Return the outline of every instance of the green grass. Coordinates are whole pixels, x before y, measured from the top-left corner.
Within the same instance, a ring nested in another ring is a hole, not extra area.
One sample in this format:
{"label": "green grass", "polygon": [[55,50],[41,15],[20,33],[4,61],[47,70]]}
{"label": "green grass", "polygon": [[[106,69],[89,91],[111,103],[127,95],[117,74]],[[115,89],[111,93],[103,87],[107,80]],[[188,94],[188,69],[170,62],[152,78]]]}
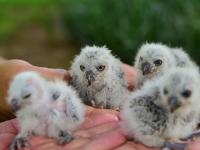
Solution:
{"label": "green grass", "polygon": [[22,0],[0,0],[0,42],[4,42],[4,40],[8,40],[14,35],[22,29],[27,26],[30,26],[35,24],[37,25],[44,26],[48,31],[51,27],[53,23],[53,17],[54,13],[58,10],[58,15],[59,13],[59,5],[58,1],[54,0],[28,0],[30,1]]}
{"label": "green grass", "polygon": [[10,5],[15,6],[32,6],[30,7],[35,6],[40,6],[45,5],[47,6],[57,4],[59,0],[0,0],[0,5],[3,6],[12,6]]}

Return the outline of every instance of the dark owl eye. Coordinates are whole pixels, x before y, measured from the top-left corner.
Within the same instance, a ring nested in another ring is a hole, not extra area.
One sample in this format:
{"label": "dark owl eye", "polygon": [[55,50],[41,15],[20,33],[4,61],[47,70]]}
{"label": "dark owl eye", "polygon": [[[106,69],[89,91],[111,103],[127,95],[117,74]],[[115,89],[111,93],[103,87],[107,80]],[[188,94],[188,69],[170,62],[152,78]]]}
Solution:
{"label": "dark owl eye", "polygon": [[164,95],[167,95],[168,93],[168,91],[165,87],[163,93],[164,91]]}
{"label": "dark owl eye", "polygon": [[29,93],[25,95],[24,94],[23,99],[26,99],[30,97],[32,95]]}
{"label": "dark owl eye", "polygon": [[99,71],[103,71],[105,69],[105,65],[101,65],[97,67],[98,72]]}
{"label": "dark owl eye", "polygon": [[82,65],[80,65],[80,70],[83,71],[85,70],[85,67]]}
{"label": "dark owl eye", "polygon": [[162,65],[162,60],[158,59],[159,60],[155,60],[154,63],[157,67],[158,66]]}
{"label": "dark owl eye", "polygon": [[190,90],[186,90],[182,92],[181,95],[186,98],[190,97],[192,93]]}

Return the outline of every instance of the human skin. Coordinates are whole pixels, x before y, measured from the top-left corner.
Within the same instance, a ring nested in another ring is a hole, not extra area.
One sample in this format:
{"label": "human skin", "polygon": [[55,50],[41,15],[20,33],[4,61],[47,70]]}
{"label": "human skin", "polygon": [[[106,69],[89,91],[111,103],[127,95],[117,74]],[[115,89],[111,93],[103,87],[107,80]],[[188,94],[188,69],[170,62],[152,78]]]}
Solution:
{"label": "human skin", "polygon": [[[97,109],[86,106],[86,119],[79,129],[74,133],[75,139],[71,142],[63,146],[59,146],[54,139],[50,139],[48,138],[35,136],[30,139],[30,142],[32,146],[31,149],[44,150],[55,150],[59,149],[74,150],[108,150],[112,149],[119,150],[153,150],[152,148],[148,148],[138,143],[135,143],[131,141],[128,141],[126,135],[121,131],[120,126],[119,112],[113,111],[114,110]],[[9,60],[4,62],[0,64],[0,72],[4,70],[3,74],[0,74],[0,82],[2,86],[4,93],[0,95],[0,102],[5,101],[5,97],[9,82],[15,74],[19,72],[28,70],[37,71],[49,79],[55,78],[60,78],[66,80],[70,79],[68,72],[64,70],[56,70],[38,67],[32,65],[26,62],[19,60]],[[0,123],[0,150],[7,149],[9,145],[20,129],[17,119],[13,119],[5,122]],[[133,68],[127,65],[123,65],[124,72],[129,84],[129,89],[134,89],[135,80],[134,80],[135,72]],[[200,144],[200,140],[196,140],[195,142],[191,142],[188,147],[189,150],[199,150]],[[8,106],[7,113],[10,113],[10,110]]]}
{"label": "human skin", "polygon": [[[105,110],[95,109],[91,107],[87,107],[86,118],[85,122],[81,125],[81,127],[74,133],[75,139],[71,142],[70,143],[63,146],[59,146],[56,141],[56,140],[43,137],[36,136],[30,139],[31,147],[32,145],[31,149],[44,150],[54,150],[58,149],[75,150],[81,149],[80,150],[91,150],[95,148],[95,149],[100,150],[112,149],[125,142],[126,139],[124,135],[123,137],[123,133],[120,129],[119,125],[118,112],[117,112],[110,110]],[[7,121],[0,124],[0,149],[2,150],[7,149],[10,144],[15,136],[18,132],[20,128],[19,127],[17,119],[14,119]]]}

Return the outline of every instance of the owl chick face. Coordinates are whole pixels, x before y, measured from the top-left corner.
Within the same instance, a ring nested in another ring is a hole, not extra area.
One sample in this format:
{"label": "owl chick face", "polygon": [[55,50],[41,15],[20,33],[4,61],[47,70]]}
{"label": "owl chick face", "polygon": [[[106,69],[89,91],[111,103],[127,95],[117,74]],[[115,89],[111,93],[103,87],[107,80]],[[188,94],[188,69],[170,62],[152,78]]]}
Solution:
{"label": "owl chick face", "polygon": [[40,75],[34,72],[22,72],[15,76],[13,80],[10,84],[10,87],[9,87],[7,100],[8,102],[11,106],[14,111],[18,111],[18,110],[27,106],[33,103],[37,100],[41,100],[40,99],[42,96],[44,89],[44,82],[42,78]]}
{"label": "owl chick face", "polygon": [[88,86],[90,86],[96,83],[98,83],[103,82],[110,69],[111,69],[113,56],[111,55],[110,50],[109,50],[105,47],[98,47],[94,46],[92,47],[86,46],[88,47],[83,48],[79,56],[76,57],[74,62],[72,66],[72,70],[77,74],[80,81]]}
{"label": "owl chick face", "polygon": [[148,78],[151,78],[159,74],[163,74],[163,72],[169,68],[174,62],[174,61],[170,53],[170,49],[164,45],[160,44],[153,44],[155,43],[147,44],[149,43],[145,44],[140,48],[138,53],[136,57],[135,63],[135,67],[140,71],[141,75],[142,75]]}
{"label": "owl chick face", "polygon": [[196,100],[198,100],[197,96],[199,91],[199,76],[197,72],[197,71],[192,70],[188,69],[176,68],[177,69],[172,69],[168,74],[166,78],[163,78],[163,85],[162,85],[160,90],[161,96],[161,104],[168,112],[172,113],[188,107],[195,103]]}

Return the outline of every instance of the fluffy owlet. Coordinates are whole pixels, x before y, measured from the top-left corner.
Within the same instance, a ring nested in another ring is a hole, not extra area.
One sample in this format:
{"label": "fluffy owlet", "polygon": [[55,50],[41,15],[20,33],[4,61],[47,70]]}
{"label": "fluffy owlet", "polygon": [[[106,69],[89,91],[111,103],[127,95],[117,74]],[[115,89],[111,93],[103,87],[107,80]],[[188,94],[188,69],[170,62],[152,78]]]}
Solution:
{"label": "fluffy owlet", "polygon": [[137,74],[136,76],[137,80],[137,87],[141,87],[144,82],[151,79],[161,76],[167,72],[167,71],[173,67],[193,67],[198,69],[196,64],[192,61],[188,54],[185,52],[180,48],[171,48],[165,45],[158,43],[147,43],[142,45],[137,54],[135,60],[134,66],[136,70]]}
{"label": "fluffy owlet", "polygon": [[121,68],[121,64],[120,60],[115,57],[110,53],[112,52],[105,47],[90,46],[86,46],[86,47],[82,49],[80,54],[74,59],[72,66],[72,84],[77,90],[84,103],[100,108],[109,108],[118,109],[121,105],[126,99],[129,92],[127,88],[127,83],[124,77],[124,74]]}
{"label": "fluffy owlet", "polygon": [[134,93],[131,96],[130,100],[126,102],[123,108],[122,113],[122,117],[123,127],[129,135],[131,137],[147,146],[154,147],[164,147],[176,149],[181,149],[185,148],[185,144],[178,143],[179,139],[185,138],[192,134],[196,129],[198,122],[198,118],[200,111],[199,99],[200,93],[199,94],[200,82],[199,73],[196,69],[176,68],[170,70],[164,75],[156,79],[145,82],[143,86]]}

